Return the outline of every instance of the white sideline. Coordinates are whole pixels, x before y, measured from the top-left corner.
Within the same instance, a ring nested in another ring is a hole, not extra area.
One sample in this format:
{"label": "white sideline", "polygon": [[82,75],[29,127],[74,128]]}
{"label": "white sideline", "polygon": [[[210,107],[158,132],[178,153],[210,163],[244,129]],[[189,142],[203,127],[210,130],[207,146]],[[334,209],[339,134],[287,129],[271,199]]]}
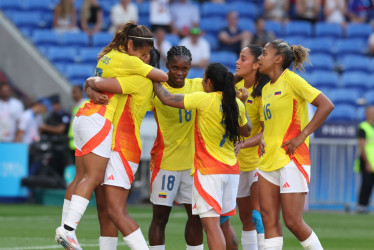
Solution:
{"label": "white sideline", "polygon": [[[0,250],[30,250],[37,249],[35,250],[42,249],[61,249],[62,247],[61,245],[57,245],[57,242],[56,245],[44,246],[38,246],[20,247],[2,248],[0,248]],[[97,247],[100,245],[98,244],[79,244],[83,247]],[[126,244],[123,242],[118,242],[118,246],[123,246]]]}

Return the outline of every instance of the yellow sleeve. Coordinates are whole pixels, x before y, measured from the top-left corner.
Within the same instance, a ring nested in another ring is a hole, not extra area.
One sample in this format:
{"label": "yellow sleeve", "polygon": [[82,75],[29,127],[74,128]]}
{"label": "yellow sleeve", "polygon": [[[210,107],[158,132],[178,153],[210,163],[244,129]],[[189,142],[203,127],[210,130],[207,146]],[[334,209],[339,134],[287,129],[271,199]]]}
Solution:
{"label": "yellow sleeve", "polygon": [[240,119],[239,120],[239,126],[242,127],[246,125],[248,121],[247,120],[245,113],[245,108],[244,104],[239,100],[241,99],[236,98],[237,104],[238,104],[239,112]]}
{"label": "yellow sleeve", "polygon": [[208,110],[211,104],[211,101],[210,94],[205,92],[194,92],[196,93],[186,94],[185,93],[184,99],[184,103],[185,109],[193,109],[204,110]]}
{"label": "yellow sleeve", "polygon": [[322,92],[313,87],[301,77],[293,72],[290,77],[288,83],[288,84],[292,89],[294,93],[303,99],[310,103]]}
{"label": "yellow sleeve", "polygon": [[129,76],[116,78],[118,81],[122,89],[122,94],[132,94],[136,92],[141,92],[142,87],[143,89],[144,84],[152,84],[151,80],[142,76],[138,75],[131,75]]}
{"label": "yellow sleeve", "polygon": [[123,74],[130,75],[140,75],[144,77],[146,77],[153,68],[153,67],[145,63],[137,57],[136,56],[132,56],[126,55],[124,58],[123,62],[122,60],[121,68],[125,70],[125,73]]}

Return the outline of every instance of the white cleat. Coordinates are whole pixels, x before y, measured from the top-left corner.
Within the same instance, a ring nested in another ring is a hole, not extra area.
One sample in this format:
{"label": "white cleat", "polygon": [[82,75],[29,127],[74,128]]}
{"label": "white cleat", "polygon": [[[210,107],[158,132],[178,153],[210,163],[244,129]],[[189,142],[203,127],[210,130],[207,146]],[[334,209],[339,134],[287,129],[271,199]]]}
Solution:
{"label": "white cleat", "polygon": [[56,231],[55,241],[66,249],[69,250],[83,250],[80,246],[78,242],[77,238],[75,234],[75,231],[69,231],[63,228],[65,227],[61,226],[57,228]]}

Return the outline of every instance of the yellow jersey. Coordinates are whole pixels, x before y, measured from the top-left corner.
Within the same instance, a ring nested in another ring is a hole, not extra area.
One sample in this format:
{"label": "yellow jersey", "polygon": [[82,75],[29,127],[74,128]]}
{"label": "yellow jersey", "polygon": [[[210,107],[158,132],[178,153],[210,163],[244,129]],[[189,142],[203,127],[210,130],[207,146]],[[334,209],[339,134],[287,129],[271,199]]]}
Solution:
{"label": "yellow jersey", "polygon": [[[138,75],[146,77],[153,67],[147,64],[146,64],[137,57],[126,54],[113,49],[99,60],[95,70],[95,76],[98,76],[106,78],[120,77],[124,77],[132,75]],[[117,107],[118,99],[121,98],[121,94],[116,94],[106,93],[109,98],[109,103],[106,105],[101,105],[95,104],[91,99],[89,103],[84,105],[82,109],[81,108],[77,115],[82,115],[89,116],[95,113],[97,113],[103,116],[107,119],[111,121],[113,120],[113,117]],[[125,87],[120,83],[123,91]]]}
{"label": "yellow jersey", "polygon": [[[249,137],[245,137],[244,139],[248,139],[260,133],[262,129],[260,121],[263,121],[261,96],[254,98],[250,95],[253,91],[253,86],[248,88],[249,96],[247,100],[245,105],[248,116],[252,124],[252,128],[251,133]],[[258,166],[259,158],[258,150],[258,146],[247,148],[241,149],[238,156],[238,159],[240,171],[251,171],[255,170]],[[234,86],[238,89],[244,87],[244,79]]]}
{"label": "yellow jersey", "polygon": [[153,91],[153,86],[151,80],[139,75],[132,75],[130,76],[117,78],[122,87],[123,93],[118,100],[115,115],[114,113],[113,126],[112,149],[114,151],[122,152],[123,157],[128,161],[139,163],[141,154],[140,125],[147,111],[147,107],[151,99]]}
{"label": "yellow jersey", "polygon": [[[199,170],[201,174],[239,174],[239,166],[234,151],[234,146],[232,142],[226,139],[226,131],[222,117],[222,92],[212,92],[210,93],[200,92],[190,94],[186,94],[184,98],[184,105],[186,109],[196,109],[195,134],[195,146],[194,171]],[[243,103],[236,97],[240,115],[238,119],[240,127],[244,126],[247,122],[245,115],[245,108]]]}
{"label": "yellow jersey", "polygon": [[262,91],[262,100],[264,120],[264,131],[265,153],[260,159],[259,165],[259,169],[263,171],[273,171],[281,168],[286,165],[293,159],[297,165],[310,165],[309,144],[309,136],[305,142],[296,149],[294,154],[290,156],[286,154],[286,148],[280,148],[283,143],[298,136],[308,123],[308,106],[307,102],[311,103],[321,92],[310,85],[302,78],[293,72],[286,69],[274,84],[269,83],[265,85]]}
{"label": "yellow jersey", "polygon": [[[155,169],[163,169],[171,171],[179,171],[191,169],[193,166],[193,160],[195,151],[194,140],[194,130],[196,110],[186,109],[179,109],[161,104],[163,103],[156,96],[152,101],[152,108],[157,125],[157,137],[151,151],[151,162],[150,166],[151,170]],[[202,78],[197,78],[193,79],[185,79],[185,85],[181,88],[174,88],[169,86],[166,82],[162,83],[165,88],[172,94],[185,94],[203,91],[202,82]]]}

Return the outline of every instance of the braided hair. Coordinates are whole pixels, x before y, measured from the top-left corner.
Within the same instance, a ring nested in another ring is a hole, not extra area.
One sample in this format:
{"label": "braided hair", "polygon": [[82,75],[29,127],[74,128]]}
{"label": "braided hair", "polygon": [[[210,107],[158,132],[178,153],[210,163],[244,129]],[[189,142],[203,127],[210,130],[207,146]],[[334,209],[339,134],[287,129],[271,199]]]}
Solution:
{"label": "braided hair", "polygon": [[192,61],[192,56],[190,50],[188,49],[184,46],[173,46],[167,53],[167,61],[170,62],[175,58],[173,57],[180,56],[185,56],[189,58],[190,62]]}

